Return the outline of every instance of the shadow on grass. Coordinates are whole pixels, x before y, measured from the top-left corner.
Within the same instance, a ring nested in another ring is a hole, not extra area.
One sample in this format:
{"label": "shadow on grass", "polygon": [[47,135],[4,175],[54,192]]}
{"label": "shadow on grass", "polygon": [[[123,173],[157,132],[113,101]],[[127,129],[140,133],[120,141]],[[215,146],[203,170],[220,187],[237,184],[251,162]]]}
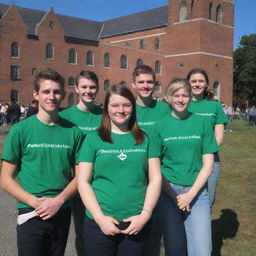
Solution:
{"label": "shadow on grass", "polygon": [[213,247],[212,256],[221,256],[221,248],[223,244],[224,239],[230,238],[234,238],[235,237],[239,227],[239,222],[237,218],[237,215],[233,210],[229,209],[223,209],[221,210],[222,214],[219,218],[212,221],[212,239]]}

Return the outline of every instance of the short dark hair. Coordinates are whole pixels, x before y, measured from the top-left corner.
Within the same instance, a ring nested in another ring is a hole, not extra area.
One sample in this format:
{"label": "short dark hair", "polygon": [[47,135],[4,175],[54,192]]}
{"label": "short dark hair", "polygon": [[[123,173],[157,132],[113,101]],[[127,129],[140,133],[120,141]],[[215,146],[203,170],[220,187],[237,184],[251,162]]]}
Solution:
{"label": "short dark hair", "polygon": [[37,74],[33,83],[34,89],[37,92],[39,92],[40,86],[40,81],[43,80],[50,80],[55,82],[59,84],[61,88],[62,91],[64,91],[65,80],[63,76],[59,73],[53,69],[49,68],[41,71]]}
{"label": "short dark hair", "polygon": [[132,74],[133,81],[135,81],[136,77],[140,75],[141,74],[149,74],[153,76],[153,80],[155,81],[155,74],[153,70],[150,66],[146,65],[140,65],[138,66],[134,69],[134,70]]}
{"label": "short dark hair", "polygon": [[92,81],[96,84],[98,90],[99,85],[98,80],[98,79],[97,75],[93,72],[89,70],[83,70],[76,76],[75,80],[75,84],[77,87],[81,78],[85,78]]}
{"label": "short dark hair", "polygon": [[99,135],[102,139],[104,141],[111,143],[113,143],[111,136],[111,124],[109,115],[108,110],[109,100],[112,94],[113,95],[119,95],[124,97],[129,100],[132,104],[133,109],[131,117],[129,121],[128,128],[131,132],[133,136],[136,141],[136,145],[143,143],[145,134],[144,131],[139,128],[136,118],[136,102],[134,97],[131,91],[125,86],[121,84],[115,84],[117,85],[112,85],[109,89],[106,94],[104,103],[103,108],[103,112],[101,125],[98,130]]}

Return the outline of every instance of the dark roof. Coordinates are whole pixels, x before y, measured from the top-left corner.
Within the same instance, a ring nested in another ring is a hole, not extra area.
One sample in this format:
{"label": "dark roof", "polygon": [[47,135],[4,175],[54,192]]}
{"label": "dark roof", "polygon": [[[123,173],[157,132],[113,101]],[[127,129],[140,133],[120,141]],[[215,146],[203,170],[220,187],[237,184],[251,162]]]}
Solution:
{"label": "dark roof", "polygon": [[101,38],[107,37],[139,31],[155,28],[159,27],[166,26],[168,22],[168,7],[166,6],[162,6],[164,7],[157,8],[126,16],[105,21],[104,23],[104,27],[103,31],[101,35]]}
{"label": "dark roof", "polygon": [[[139,31],[165,26],[167,25],[168,19],[168,9],[167,5],[162,7],[150,10],[113,19],[104,22],[100,22],[79,18],[57,14],[56,15],[64,29],[64,33],[66,37],[75,38],[84,40],[88,40],[97,41],[101,38],[110,37],[116,35],[124,34]],[[46,12],[17,6],[21,16],[28,28],[28,33],[31,35],[35,35],[36,26],[42,19]],[[6,12],[10,5],[1,4],[0,2],[0,18]]]}

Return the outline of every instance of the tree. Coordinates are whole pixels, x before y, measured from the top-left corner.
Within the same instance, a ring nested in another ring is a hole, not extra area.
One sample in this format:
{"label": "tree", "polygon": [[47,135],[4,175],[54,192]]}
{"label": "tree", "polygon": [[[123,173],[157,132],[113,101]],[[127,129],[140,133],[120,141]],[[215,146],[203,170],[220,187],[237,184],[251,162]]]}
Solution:
{"label": "tree", "polygon": [[234,102],[245,101],[256,101],[256,34],[252,34],[247,36],[243,36],[240,41],[239,46],[234,52],[234,97]]}

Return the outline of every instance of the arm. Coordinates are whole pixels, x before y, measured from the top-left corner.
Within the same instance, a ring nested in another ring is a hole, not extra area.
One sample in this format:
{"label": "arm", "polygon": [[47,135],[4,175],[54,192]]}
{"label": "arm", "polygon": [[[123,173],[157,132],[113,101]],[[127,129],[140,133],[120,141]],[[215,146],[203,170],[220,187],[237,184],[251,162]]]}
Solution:
{"label": "arm", "polygon": [[144,204],[141,214],[134,216],[124,220],[126,222],[131,222],[131,223],[127,229],[122,231],[122,233],[132,235],[132,234],[136,234],[142,229],[145,224],[150,218],[152,214],[152,212],[158,200],[161,191],[161,187],[162,179],[160,165],[160,159],[158,158],[150,158],[148,161],[149,167],[148,171],[149,185],[148,183]]}
{"label": "arm", "polygon": [[30,207],[35,208],[40,205],[40,203],[39,198],[29,193],[22,188],[17,182],[14,177],[14,173],[15,173],[17,167],[16,163],[11,162],[3,160],[1,175],[0,179],[1,187],[18,200],[26,204],[32,206]]}
{"label": "arm", "polygon": [[77,173],[78,185],[78,189],[81,196],[83,202],[85,206],[90,212],[93,216],[96,223],[98,224],[102,231],[105,235],[114,235],[120,233],[120,230],[115,226],[120,223],[119,222],[113,218],[109,216],[105,216],[101,209],[94,192],[90,184],[93,168],[93,163],[85,162],[80,162],[79,165],[79,169]]}
{"label": "arm", "polygon": [[[40,204],[36,209],[37,214],[44,220],[48,219],[55,215],[61,207],[71,196],[77,192],[77,177],[74,177],[71,181],[65,188],[62,192],[55,197],[52,198],[48,197],[43,197],[39,198]],[[77,171],[78,165],[76,165],[75,168],[75,172]]]}
{"label": "arm", "polygon": [[189,205],[194,198],[198,193],[203,186],[204,186],[208,179],[212,171],[213,161],[213,154],[205,154],[201,157],[203,157],[203,166],[198,175],[195,181],[195,182],[189,191],[185,193],[181,194],[177,196],[177,203],[179,208],[184,211],[185,210],[189,210]]}
{"label": "arm", "polygon": [[215,127],[214,132],[218,146],[221,146],[222,142],[223,144],[224,130],[224,124],[219,124],[215,125]]}

